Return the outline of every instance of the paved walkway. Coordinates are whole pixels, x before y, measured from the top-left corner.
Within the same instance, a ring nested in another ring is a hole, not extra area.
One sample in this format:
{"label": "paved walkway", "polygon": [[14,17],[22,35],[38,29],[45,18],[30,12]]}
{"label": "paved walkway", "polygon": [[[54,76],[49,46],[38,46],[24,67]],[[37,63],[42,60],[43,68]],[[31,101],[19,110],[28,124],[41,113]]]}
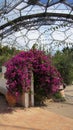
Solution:
{"label": "paved walkway", "polygon": [[66,87],[65,91],[66,99],[67,103],[73,104],[73,85]]}
{"label": "paved walkway", "polygon": [[[54,106],[52,103],[52,108],[53,108],[51,112],[49,108],[50,104],[49,103],[47,108],[45,107],[37,107],[25,109],[26,108],[11,108],[7,106],[6,108],[6,104],[7,105],[5,101],[5,105],[2,100],[2,103],[0,99],[0,130],[73,130],[73,118],[70,118],[68,114],[64,115],[65,114],[66,111],[66,113],[71,112],[70,115],[73,115],[73,111],[71,111],[71,109],[73,110],[73,104],[71,104],[69,108],[65,106],[67,105],[65,104],[66,105],[62,104],[59,104],[58,102],[58,106],[57,106],[56,102]],[[72,103],[73,99],[72,92],[73,91],[73,87],[69,89],[69,88],[66,89],[67,103],[68,105],[68,103]],[[63,112],[64,114],[60,113],[59,111]],[[56,108],[56,111],[53,110]],[[1,105],[3,102],[3,106]],[[72,108],[71,107],[72,105]]]}
{"label": "paved walkway", "polygon": [[30,108],[26,110],[24,109],[22,110],[18,109],[9,114],[0,114],[0,130],[73,130],[73,119],[70,119],[63,116],[61,116],[52,112],[50,112],[47,110],[45,110],[41,108]]}
{"label": "paved walkway", "polygon": [[55,112],[57,114],[62,115],[69,118],[73,119],[73,85],[71,86],[66,87],[65,92],[65,97],[66,101],[64,102],[49,102],[47,101],[46,105],[47,103],[47,107],[43,108],[49,110],[47,111]]}

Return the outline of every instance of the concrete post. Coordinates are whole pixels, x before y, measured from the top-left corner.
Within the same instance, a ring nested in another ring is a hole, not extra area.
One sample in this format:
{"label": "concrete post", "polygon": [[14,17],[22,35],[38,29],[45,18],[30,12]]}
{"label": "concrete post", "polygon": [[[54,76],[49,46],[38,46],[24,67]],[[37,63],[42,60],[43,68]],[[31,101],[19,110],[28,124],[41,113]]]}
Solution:
{"label": "concrete post", "polygon": [[33,72],[31,72],[31,106],[34,106],[34,81]]}
{"label": "concrete post", "polygon": [[26,108],[30,107],[29,106],[29,94],[27,93],[23,93],[22,98],[22,106],[24,106]]}

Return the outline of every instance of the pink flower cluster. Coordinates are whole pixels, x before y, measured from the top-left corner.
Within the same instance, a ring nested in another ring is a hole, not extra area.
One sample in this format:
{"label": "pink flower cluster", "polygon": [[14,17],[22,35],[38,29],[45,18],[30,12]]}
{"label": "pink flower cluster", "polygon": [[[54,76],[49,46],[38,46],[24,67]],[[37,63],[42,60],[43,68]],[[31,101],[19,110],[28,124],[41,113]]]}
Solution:
{"label": "pink flower cluster", "polygon": [[31,50],[26,52],[21,52],[6,63],[5,65],[7,69],[6,74],[5,72],[5,76],[7,80],[7,87],[8,91],[9,91],[16,96],[18,96],[22,93],[30,90],[31,84],[31,72],[33,72],[34,76],[35,83],[34,86],[35,88],[38,84],[39,87],[43,88],[46,93],[46,95],[50,93],[54,93],[54,92],[58,91],[59,87],[62,82],[62,78],[61,78],[60,74],[54,66],[52,65],[50,57],[46,56],[43,51],[35,50]]}

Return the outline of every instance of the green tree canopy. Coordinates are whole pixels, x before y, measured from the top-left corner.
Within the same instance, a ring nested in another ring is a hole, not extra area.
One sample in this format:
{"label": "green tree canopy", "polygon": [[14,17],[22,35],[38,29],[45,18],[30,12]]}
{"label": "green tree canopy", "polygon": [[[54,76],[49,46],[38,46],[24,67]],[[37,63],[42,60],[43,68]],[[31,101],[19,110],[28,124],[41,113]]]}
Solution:
{"label": "green tree canopy", "polygon": [[73,47],[71,48],[67,47],[65,48],[61,51],[57,51],[54,56],[53,58],[53,62],[54,64],[57,68],[59,72],[60,72],[63,79],[66,84],[71,84],[73,80]]}

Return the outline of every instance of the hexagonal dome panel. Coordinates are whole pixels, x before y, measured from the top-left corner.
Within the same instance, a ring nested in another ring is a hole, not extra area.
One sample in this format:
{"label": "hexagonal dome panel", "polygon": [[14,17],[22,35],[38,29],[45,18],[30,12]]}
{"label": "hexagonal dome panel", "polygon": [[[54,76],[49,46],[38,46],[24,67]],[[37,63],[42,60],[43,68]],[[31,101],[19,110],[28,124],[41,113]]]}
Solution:
{"label": "hexagonal dome panel", "polygon": [[[67,46],[71,44],[72,47],[73,43],[72,45],[73,37],[72,39],[73,21],[73,0],[34,0],[0,0],[0,43],[3,45],[5,45],[5,43],[11,46],[16,46],[20,48],[26,48],[27,45],[29,49],[31,45],[29,43],[33,44],[31,43],[34,41],[39,45],[45,44],[46,47],[46,43],[49,49],[49,45],[50,46],[54,48],[53,46],[63,46],[64,44],[64,42]],[[20,40],[17,40],[18,39]]]}

